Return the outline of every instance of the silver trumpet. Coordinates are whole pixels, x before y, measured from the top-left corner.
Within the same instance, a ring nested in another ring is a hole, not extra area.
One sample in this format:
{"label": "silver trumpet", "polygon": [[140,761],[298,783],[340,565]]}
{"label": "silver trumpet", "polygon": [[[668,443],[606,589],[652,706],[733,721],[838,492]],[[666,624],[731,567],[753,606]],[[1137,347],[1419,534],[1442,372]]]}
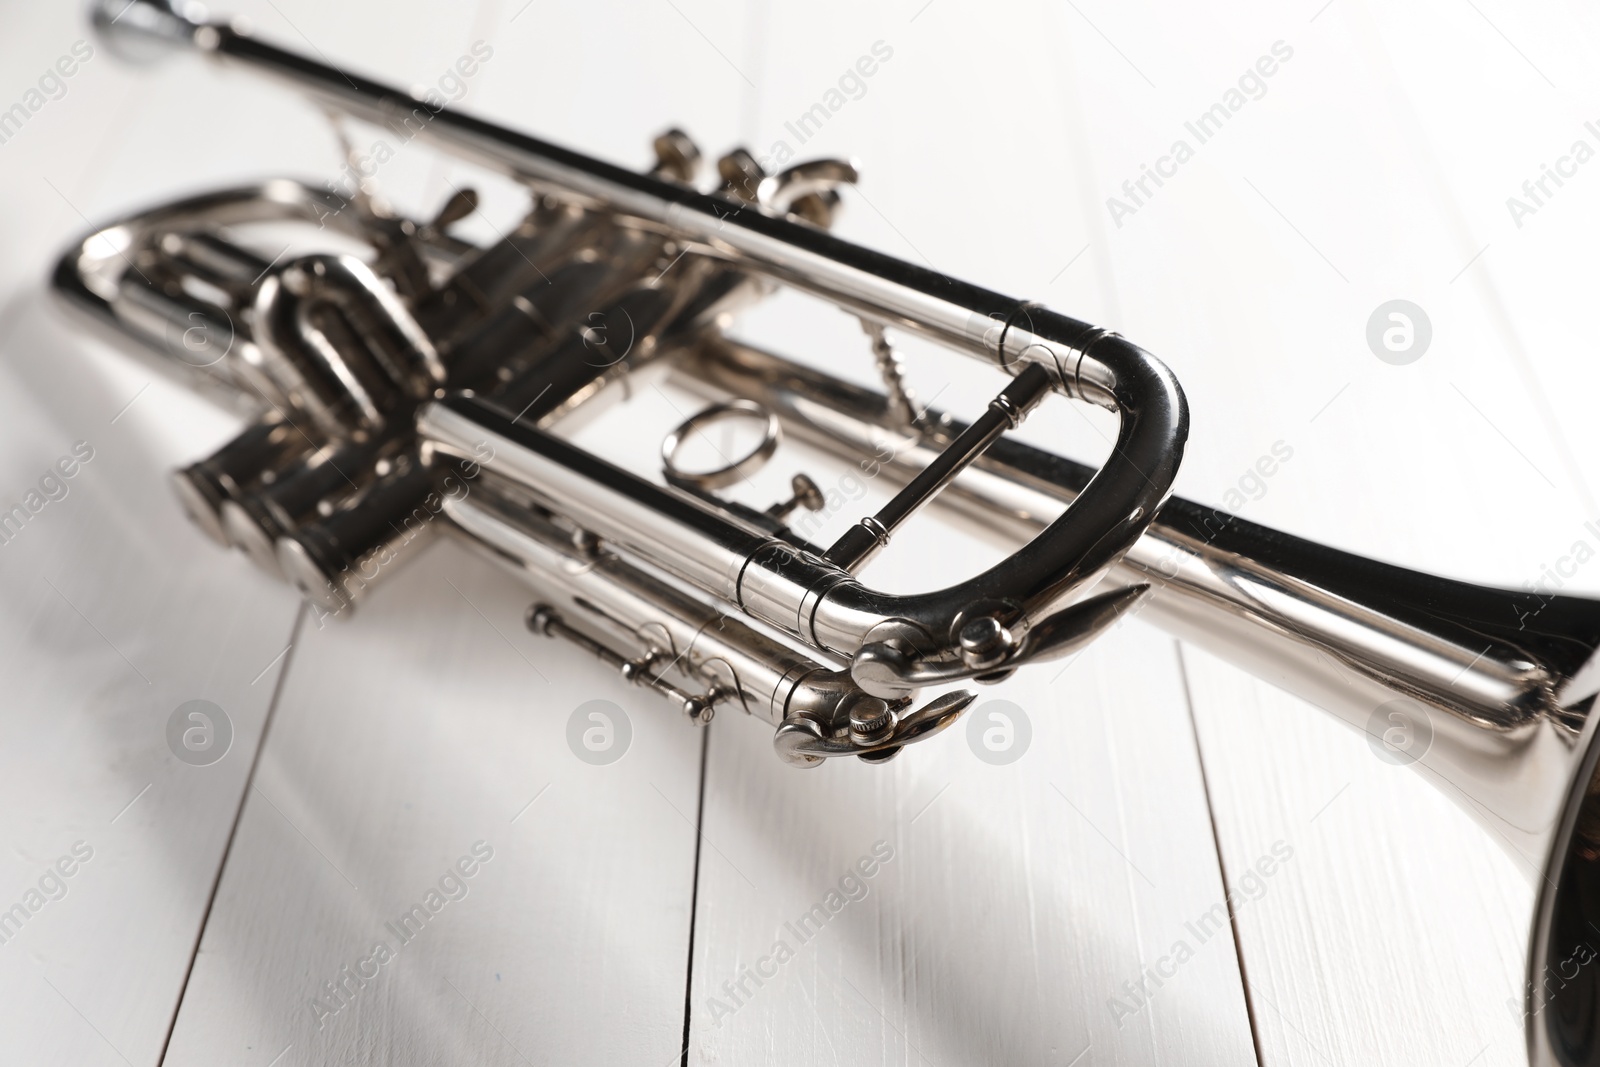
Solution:
{"label": "silver trumpet", "polygon": [[[1397,568],[1295,538],[1169,494],[1188,434],[1185,396],[1168,368],[1118,335],[840,240],[827,230],[854,167],[823,159],[769,175],[742,149],[720,159],[710,192],[693,184],[700,153],[682,132],[662,134],[650,174],[622,169],[321,64],[173,3],[107,0],[93,14],[106,45],[131,59],[187,50],[286,80],[336,118],[393,126],[523,185],[532,200],[527,216],[499,242],[482,248],[450,234],[478,201],[461,189],[428,221],[401,217],[364,185],[348,195],[283,179],[183,200],[107,225],[75,244],[57,264],[53,285],[69,304],[248,413],[243,433],[173,478],[186,509],[207,533],[295,583],[320,613],[346,615],[374,583],[442,531],[460,537],[521,577],[533,591],[529,628],[578,645],[704,724],[718,711],[741,711],[771,723],[778,757],[800,768],[848,754],[877,763],[950,725],[975,697],[966,684],[997,681],[1026,663],[1069,655],[1133,612],[1388,740],[1478,819],[1537,879],[1525,999],[1531,1062],[1600,1065],[1600,816],[1592,710],[1600,684],[1600,601],[1490,589]],[[760,511],[717,495],[771,458],[785,433],[853,463],[867,455],[899,491],[828,547],[811,544],[786,522],[795,510],[822,504],[814,482],[796,476],[793,498]],[[724,336],[732,312],[782,285],[822,298],[860,319],[884,390],[868,390]],[[620,396],[623,380],[653,364],[707,403],[665,440],[659,478],[629,472],[575,446],[557,432],[576,413]],[[861,572],[911,515],[933,500],[978,522],[1015,552],[994,567],[940,590],[894,595],[866,585]],[[918,336],[996,367],[1002,387],[972,423],[918,406],[905,384],[890,331]],[[1005,436],[1045,401],[1098,404],[1121,420],[1110,458],[1097,471]],[[690,469],[679,453],[691,436],[730,420],[748,423],[756,445],[714,469]],[[265,225],[308,225],[366,255],[331,250],[272,262],[247,235]]]}

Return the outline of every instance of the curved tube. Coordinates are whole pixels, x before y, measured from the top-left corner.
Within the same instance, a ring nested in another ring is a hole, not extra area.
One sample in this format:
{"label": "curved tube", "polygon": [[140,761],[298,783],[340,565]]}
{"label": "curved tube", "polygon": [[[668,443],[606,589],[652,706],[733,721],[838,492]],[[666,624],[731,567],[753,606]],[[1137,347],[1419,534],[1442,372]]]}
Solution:
{"label": "curved tube", "polygon": [[[446,381],[446,369],[433,344],[402,301],[369,266],[350,255],[308,255],[274,267],[261,277],[254,304],[257,343],[274,357],[268,363],[282,392],[330,438],[343,436],[352,428],[365,433],[381,432],[393,407],[405,400],[420,400]],[[338,344],[329,336],[336,331],[347,336]]]}
{"label": "curved tube", "polygon": [[[343,201],[336,194],[290,179],[272,180],[182,199],[98,228],[78,240],[58,259],[52,275],[52,289],[77,309],[110,326],[141,338],[149,349],[166,357],[157,366],[194,384],[220,384],[273,406],[286,403],[255,342],[246,315],[176,292],[133,269],[134,259],[168,234],[200,228],[289,221],[311,222],[328,221],[348,236],[364,236],[364,228],[353,212],[340,212]],[[240,253],[229,266],[238,273],[236,288],[247,289],[269,265]]]}

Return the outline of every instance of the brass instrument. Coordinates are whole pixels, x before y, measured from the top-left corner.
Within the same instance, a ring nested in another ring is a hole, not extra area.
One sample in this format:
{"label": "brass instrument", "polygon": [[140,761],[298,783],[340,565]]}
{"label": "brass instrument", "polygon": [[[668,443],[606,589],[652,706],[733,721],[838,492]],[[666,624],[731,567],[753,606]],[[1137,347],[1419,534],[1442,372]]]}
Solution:
{"label": "brass instrument", "polygon": [[[699,150],[677,130],[656,139],[654,170],[637,174],[352,75],[157,0],[111,0],[94,9],[106,45],[136,59],[184,49],[284,80],[340,119],[415,124],[415,137],[518,182],[530,192],[529,212],[501,241],[480,248],[450,232],[478,203],[461,189],[430,220],[403,218],[362,187],[351,196],[282,179],[177,201],[97,229],[58,262],[53,284],[69,303],[193,379],[246,405],[251,422],[231,443],[175,475],[178,494],[201,529],[296,584],[320,613],[346,615],[375,581],[442,532],[461,538],[519,576],[533,591],[529,628],[578,645],[701,723],[734,710],[768,721],[779,758],[799,768],[847,754],[878,763],[949,726],[975,698],[972,689],[1033,662],[1068,656],[1133,611],[1374,733],[1401,721],[1429,740],[1406,754],[1539,876],[1526,994],[1530,1060],[1537,1064],[1600,1064],[1600,984],[1590,943],[1600,932],[1600,808],[1594,798],[1600,601],[1478,587],[1361,559],[1169,495],[1188,433],[1185,395],[1165,365],[1116,334],[843,241],[827,231],[856,170],[843,161],[812,161],[770,175],[742,149],[721,158],[709,189],[695,184]],[[787,520],[822,497],[809,477],[795,477],[793,497],[760,511],[717,494],[772,458],[785,434],[852,462],[872,454],[899,491],[829,546],[810,544]],[[884,389],[865,389],[726,336],[733,312],[780,286],[820,297],[860,320]],[[914,513],[933,501],[979,522],[1014,551],[1002,562],[941,589],[894,595],[867,584],[863,570]],[[664,441],[658,478],[622,469],[576,446],[560,432],[573,415],[614,400],[643,372],[668,374],[707,403]],[[916,336],[995,367],[998,387],[986,411],[970,424],[915,403],[892,334]],[[1038,409],[1048,418],[1066,402],[1099,405],[1120,419],[1111,455],[1097,471],[1006,436]],[[248,230],[306,223],[367,253],[330,250],[273,261]],[[755,445],[702,470],[683,461],[684,445],[714,425],[743,422]]]}

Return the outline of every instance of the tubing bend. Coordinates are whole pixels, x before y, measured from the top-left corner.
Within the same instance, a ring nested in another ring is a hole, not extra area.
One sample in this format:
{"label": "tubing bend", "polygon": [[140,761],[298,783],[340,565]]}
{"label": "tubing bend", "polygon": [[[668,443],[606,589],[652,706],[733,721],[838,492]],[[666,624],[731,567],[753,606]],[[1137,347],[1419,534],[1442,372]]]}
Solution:
{"label": "tubing bend", "polygon": [[953,628],[972,616],[975,605],[999,605],[1005,622],[1022,631],[1070,592],[1090,585],[1137,542],[1168,496],[1188,434],[1188,413],[1182,392],[1170,371],[1152,356],[1114,334],[1103,334],[1081,354],[1102,370],[1106,399],[1121,415],[1117,441],[1105,465],[1074,492],[1058,486],[1061,497],[1071,497],[1067,509],[1015,553],[983,573],[946,590],[910,596],[889,596],[853,582],[840,582],[822,595],[810,617],[811,637],[820,647],[852,651],[861,640],[861,618],[901,618],[924,630],[939,646],[952,647],[957,640]]}

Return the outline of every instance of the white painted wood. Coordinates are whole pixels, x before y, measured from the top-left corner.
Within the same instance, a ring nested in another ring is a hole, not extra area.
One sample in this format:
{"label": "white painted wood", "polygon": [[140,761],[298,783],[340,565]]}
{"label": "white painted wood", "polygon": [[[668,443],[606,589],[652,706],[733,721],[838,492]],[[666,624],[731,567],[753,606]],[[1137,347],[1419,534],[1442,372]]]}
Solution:
{"label": "white painted wood", "polygon": [[[514,582],[453,544],[442,544],[384,588],[346,625],[308,626],[277,712],[176,1029],[167,1063],[323,1063],[376,1054],[384,1063],[667,1062],[681,1047],[701,738],[647,695],[598,670],[590,658],[526,633],[520,623],[529,595]],[[568,716],[595,698],[616,701],[631,719],[632,741],[621,761],[605,767],[583,764],[567,746]],[[419,931],[398,923],[479,840],[493,853]],[[343,1003],[320,983],[339,981],[344,966],[371,976],[367,983],[349,979]],[[381,941],[395,958],[365,964]]]}
{"label": "white painted wood", "polygon": [[[6,1061],[51,1064],[156,1064],[168,1034],[290,634],[295,599],[209,546],[183,519],[165,482],[168,469],[212,449],[232,431],[228,418],[65,324],[44,288],[53,255],[84,222],[45,182],[48,178],[97,214],[106,209],[84,178],[96,125],[88,120],[121,83],[109,60],[96,56],[3,147],[0,191],[15,208],[7,213],[0,318],[0,508],[24,503],[46,473],[81,440],[93,456],[65,481],[66,497],[49,502],[0,548],[0,673],[8,693],[0,730],[0,839],[5,843],[0,907],[41,905],[0,945],[0,1029]],[[185,765],[167,748],[167,719],[179,705],[198,698],[216,703],[232,723],[232,747],[210,767]],[[84,33],[75,10],[21,13],[20,33],[7,36],[5,69],[37,75]],[[42,900],[40,878],[77,843],[89,861],[75,864],[60,900]]]}
{"label": "white painted wood", "polygon": [[[118,108],[133,80],[102,54],[93,55],[0,149],[0,192],[6,202],[0,279],[0,508],[16,505],[78,440],[94,452],[66,484],[67,496],[46,504],[0,552],[0,671],[7,697],[0,719],[0,907],[41,905],[0,947],[0,1056],[8,1062],[69,1065],[158,1063],[177,1006],[297,611],[293,597],[213,548],[183,518],[166,484],[167,470],[211,450],[232,432],[230,419],[71,327],[55,309],[43,284],[56,254],[86,222],[127,204],[121,198],[171,183],[165,172],[108,184],[133,115]],[[2,50],[7,108],[87,32],[76,5],[45,5],[9,13]],[[234,729],[231,749],[211,766],[187,766],[169,751],[165,726],[175,708],[196,698],[220,705]],[[79,841],[88,862],[69,862],[65,896],[43,903],[40,878]]]}
{"label": "white painted wood", "polygon": [[[1549,88],[1496,30],[1512,12],[1433,4],[1401,11],[1338,2],[1322,12],[1253,5],[1218,20],[1212,12],[1180,12],[1121,42],[1129,51],[1184,47],[1195,57],[1167,100],[1095,110],[1087,147],[1106,195],[1158,153],[1276,39],[1295,48],[1261,100],[1253,100],[1121,229],[1102,214],[1121,316],[1112,324],[1169,360],[1190,394],[1195,426],[1179,492],[1219,505],[1231,489],[1246,491],[1248,517],[1395,562],[1514,587],[1539,576],[1539,563],[1572,543],[1591,507],[1564,429],[1552,414],[1586,394],[1551,400],[1578,369],[1570,342],[1581,304],[1539,301],[1540,336],[1565,329],[1568,345],[1531,346],[1486,269],[1503,250],[1519,264],[1525,301],[1573,255],[1535,262],[1505,232],[1506,172],[1530,168],[1503,159],[1534,127],[1565,126]],[[1506,1003],[1519,996],[1530,892],[1523,876],[1468,819],[1419,779],[1376,759],[1362,736],[1321,720],[1318,712],[1192,649],[1184,653],[1225,870],[1234,878],[1272,838],[1292,841],[1297,856],[1262,901],[1239,914],[1239,935],[1263,1063],[1512,1064],[1523,1062],[1520,1018]],[[1398,296],[1420,303],[1433,319],[1434,345],[1419,362],[1398,368],[1378,361],[1364,342],[1366,319],[1380,303]],[[1295,452],[1269,481],[1249,483],[1249,468],[1279,440]],[[1548,26],[1518,44],[1564,52],[1563,29]],[[1111,77],[1121,60],[1106,55],[1088,77]]]}
{"label": "white painted wood", "polygon": [[1282,838],[1295,846],[1295,858],[1273,882],[1269,893],[1238,916],[1247,977],[1264,1063],[1364,1063],[1524,1063],[1519,999],[1526,914],[1531,914],[1532,893],[1515,865],[1421,776],[1376,759],[1365,738],[1323,714],[1191,648],[1184,651],[1226,867],[1231,877],[1254,860],[1263,841]]}
{"label": "white painted wood", "polygon": [[[39,908],[0,948],[0,1022],[7,1058],[20,1062],[82,1064],[159,1061],[289,638],[294,599],[208,546],[184,521],[165,483],[166,470],[218,440],[216,415],[163,383],[151,384],[122,418],[111,421],[147,382],[51,320],[37,287],[6,310],[0,393],[9,399],[0,440],[0,480],[9,510],[78,439],[92,443],[93,457],[69,482],[66,498],[47,504],[0,553],[0,582],[8,610],[0,615],[0,676],[6,681],[6,713],[0,723],[0,831],[5,841],[3,908],[26,904],[47,868],[81,841],[93,855],[67,882],[66,895]],[[204,767],[180,762],[167,745],[167,720],[179,705],[198,699],[214,702],[232,723],[232,746],[219,762]]]}
{"label": "white painted wood", "polygon": [[[765,733],[735,721],[712,724],[704,834],[696,926],[690,1062],[1071,1063],[1248,1062],[1254,1055],[1234,947],[1225,921],[1189,930],[1224,898],[1172,642],[1148,629],[1116,631],[1057,678],[1024,676],[983,695],[1020,706],[1032,723],[1032,747],[1008,767],[980,763],[960,729],[883,768],[840,762],[803,775],[772,770]],[[880,841],[893,850],[857,902],[846,904],[815,935],[802,921]],[[1148,998],[1129,995],[1147,967],[1167,972],[1159,988],[1147,977]],[[777,972],[759,987],[747,975]]]}

